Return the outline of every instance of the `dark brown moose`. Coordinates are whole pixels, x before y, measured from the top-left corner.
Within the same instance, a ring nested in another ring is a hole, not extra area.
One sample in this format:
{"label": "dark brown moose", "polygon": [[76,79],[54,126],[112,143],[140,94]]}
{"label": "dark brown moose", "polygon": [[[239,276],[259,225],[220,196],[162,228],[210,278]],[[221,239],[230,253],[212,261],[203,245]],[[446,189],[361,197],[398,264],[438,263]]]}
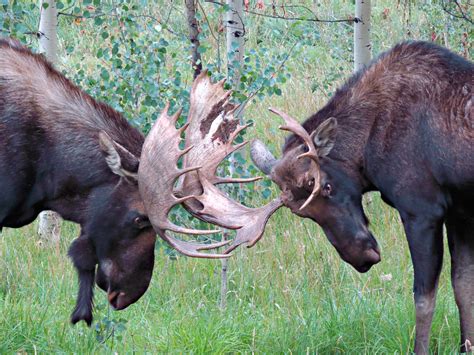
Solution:
{"label": "dark brown moose", "polygon": [[437,286],[443,258],[443,224],[446,225],[451,258],[452,280],[456,302],[460,313],[461,351],[469,351],[474,343],[474,64],[443,48],[426,42],[405,42],[383,54],[365,69],[358,72],[339,89],[325,106],[301,125],[284,113],[275,110],[285,121],[284,129],[295,133],[287,138],[281,159],[276,160],[261,142],[255,142],[251,149],[254,162],[282,189],[281,200],[298,216],[310,218],[319,224],[342,258],[361,272],[366,272],[373,265],[380,261],[379,248],[368,228],[368,221],[361,206],[362,195],[369,191],[380,191],[383,200],[398,210],[404,225],[414,267],[414,297],[416,308],[416,330],[415,353],[427,354]]}
{"label": "dark brown moose", "polygon": [[[152,276],[156,233],[182,253],[189,256],[213,258],[228,257],[231,250],[243,243],[255,244],[261,236],[266,222],[273,211],[281,205],[279,200],[259,209],[250,209],[227,198],[214,184],[253,181],[221,178],[214,175],[217,165],[231,152],[242,147],[232,145],[233,138],[246,126],[240,126],[233,116],[234,106],[228,102],[230,93],[223,89],[223,81],[213,85],[204,71],[193,84],[188,124],[179,129],[174,126],[180,113],[169,117],[166,109],[146,139],[119,114],[108,106],[93,99],[70,82],[40,55],[34,54],[13,39],[0,39],[0,190],[0,227],[18,228],[32,222],[41,210],[56,210],[64,219],[81,224],[81,234],[71,245],[69,254],[78,272],[80,285],[76,307],[70,320],[74,323],[83,320],[90,325],[92,321],[93,295],[94,282],[107,293],[110,304],[116,309],[123,309],[138,300],[148,288]],[[202,244],[181,241],[168,234],[166,230],[189,234],[207,233],[176,226],[167,220],[167,213],[177,203],[185,203],[187,209],[200,219],[232,229],[238,229],[237,237],[224,254],[203,253],[199,250],[213,249],[227,243]],[[192,129],[187,134],[184,152],[178,149],[181,135],[189,125]],[[184,155],[182,171],[176,167],[178,158]],[[179,178],[179,189],[174,189],[174,181]]]}
{"label": "dark brown moose", "polygon": [[121,115],[106,105],[96,101],[75,86],[56,70],[40,55],[34,54],[13,39],[0,40],[0,190],[0,227],[18,228],[32,222],[41,211],[47,209],[57,211],[64,219],[81,224],[81,234],[71,245],[69,253],[78,272],[80,285],[76,307],[70,320],[74,323],[83,320],[90,325],[92,321],[92,304],[94,280],[107,292],[110,304],[117,309],[122,309],[139,299],[146,290],[151,279],[154,260],[154,247],[156,235],[145,214],[144,206],[139,194],[136,178],[144,137],[139,131],[131,127]]}

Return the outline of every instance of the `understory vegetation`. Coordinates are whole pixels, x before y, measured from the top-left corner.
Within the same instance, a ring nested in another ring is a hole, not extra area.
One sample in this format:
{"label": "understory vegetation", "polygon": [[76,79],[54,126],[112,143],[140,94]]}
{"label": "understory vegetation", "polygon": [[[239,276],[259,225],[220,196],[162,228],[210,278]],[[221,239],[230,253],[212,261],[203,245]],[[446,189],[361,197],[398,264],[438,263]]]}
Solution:
{"label": "understory vegetation", "polygon": [[[363,275],[342,261],[316,224],[293,215],[283,207],[270,219],[263,239],[251,249],[239,248],[229,261],[227,307],[220,309],[221,261],[181,257],[158,241],[153,279],[149,289],[137,303],[120,312],[110,310],[105,293],[96,288],[94,323],[90,329],[84,324],[70,326],[69,317],[74,307],[77,289],[76,275],[66,251],[80,231],[76,225],[64,221],[59,245],[51,246],[37,238],[35,224],[17,230],[5,228],[0,235],[0,353],[64,352],[69,353],[234,353],[351,353],[356,354],[409,353],[413,345],[415,321],[412,293],[413,270],[401,222],[396,211],[384,204],[376,192],[363,202],[373,231],[381,247],[383,261]],[[187,109],[193,74],[183,1],[170,0],[148,1],[143,0],[113,1],[65,1],[59,20],[59,69],[93,96],[122,111],[132,124],[147,132],[167,101]],[[351,19],[355,9],[352,1],[301,0],[282,11],[278,6],[288,2],[278,0],[273,13],[270,0],[260,9],[250,0],[249,11],[301,19],[292,21],[245,13],[246,37],[242,81],[233,97],[240,102],[250,99],[243,118],[254,123],[243,138],[261,138],[277,156],[286,135],[278,129],[280,120],[266,109],[271,106],[284,110],[300,120],[317,111],[352,72],[353,29],[351,21],[330,23],[312,21],[315,13],[319,19]],[[372,48],[374,56],[405,39],[420,39],[437,42],[472,60],[470,47],[474,32],[472,24],[447,14],[441,1],[372,1]],[[226,7],[200,0],[198,8],[202,61],[216,79],[225,77],[227,70],[224,32],[221,19]],[[430,348],[438,354],[458,351],[459,331],[458,315],[449,279],[449,258],[447,254],[440,282]],[[0,1],[0,35],[13,35],[35,49],[36,39],[28,33],[37,29],[39,10],[28,1]],[[260,206],[280,193],[268,180],[228,192],[240,195],[247,205]],[[258,175],[244,151],[235,158],[235,174],[241,176]],[[175,218],[187,220],[179,210]]]}

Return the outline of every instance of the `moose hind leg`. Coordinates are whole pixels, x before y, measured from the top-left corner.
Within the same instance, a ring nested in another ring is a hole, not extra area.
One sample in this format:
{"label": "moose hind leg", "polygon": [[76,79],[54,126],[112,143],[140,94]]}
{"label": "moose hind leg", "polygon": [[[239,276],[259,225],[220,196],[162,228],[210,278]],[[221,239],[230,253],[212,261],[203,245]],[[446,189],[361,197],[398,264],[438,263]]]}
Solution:
{"label": "moose hind leg", "polygon": [[416,314],[415,352],[417,355],[429,353],[429,341],[432,319],[435,307],[436,291],[439,277],[442,266],[443,252],[442,221],[436,220],[430,220],[414,218],[404,218],[402,217],[407,237],[414,269],[414,295]]}
{"label": "moose hind leg", "polygon": [[461,352],[465,352],[474,351],[474,215],[467,215],[461,211],[455,211],[448,216],[446,225],[447,227],[448,240],[451,256],[451,278],[455,296],[456,303],[458,307],[460,316],[461,338]]}

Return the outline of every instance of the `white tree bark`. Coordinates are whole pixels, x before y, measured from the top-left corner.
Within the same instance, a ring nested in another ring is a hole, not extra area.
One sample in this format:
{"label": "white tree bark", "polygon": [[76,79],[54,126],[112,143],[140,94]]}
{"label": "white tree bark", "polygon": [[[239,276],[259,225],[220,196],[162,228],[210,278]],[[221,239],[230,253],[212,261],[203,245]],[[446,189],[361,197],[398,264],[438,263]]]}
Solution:
{"label": "white tree bark", "polygon": [[370,26],[371,6],[370,0],[356,0],[355,5],[355,16],[357,21],[354,25],[354,71],[357,71],[365,66],[370,62],[371,58]]}
{"label": "white tree bark", "polygon": [[196,4],[195,0],[185,0],[186,12],[187,20],[189,35],[189,39],[191,43],[192,48],[191,52],[192,56],[192,65],[194,72],[194,79],[201,73],[202,69],[202,60],[201,55],[199,52],[200,41],[199,40],[199,32],[198,23],[196,17]]}
{"label": "white tree bark", "polygon": [[[57,15],[56,0],[40,0],[40,21],[38,33],[39,33],[39,52],[44,53],[48,60],[55,64],[57,63]],[[61,229],[61,218],[56,212],[50,211],[44,211],[39,216],[38,234],[43,242],[54,245],[59,242]],[[47,3],[48,5],[44,7],[43,3]]]}
{"label": "white tree bark", "polygon": [[[45,54],[48,59],[53,63],[57,63],[57,15],[56,0],[40,0],[40,11],[39,38],[39,52]],[[48,4],[46,6],[42,4]]]}
{"label": "white tree bark", "polygon": [[226,13],[225,19],[227,52],[228,70],[228,78],[234,87],[240,82],[241,67],[243,62],[244,46],[244,40],[245,28],[243,22],[243,0],[226,0],[226,5],[228,5],[229,9]]}

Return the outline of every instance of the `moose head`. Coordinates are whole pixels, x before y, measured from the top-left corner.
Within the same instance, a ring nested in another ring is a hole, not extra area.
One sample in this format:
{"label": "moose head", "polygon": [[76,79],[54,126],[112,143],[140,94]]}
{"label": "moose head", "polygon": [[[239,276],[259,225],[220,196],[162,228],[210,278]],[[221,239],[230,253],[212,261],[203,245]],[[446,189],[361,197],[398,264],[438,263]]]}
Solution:
{"label": "moose head", "polygon": [[123,309],[135,302],[145,293],[151,280],[154,263],[154,249],[156,238],[156,234],[152,227],[146,214],[143,202],[138,190],[137,177],[139,159],[118,143],[113,140],[105,131],[101,131],[98,137],[100,144],[101,152],[109,170],[121,178],[117,182],[97,188],[89,195],[80,237],[73,242],[69,250],[69,254],[79,274],[80,287],[76,307],[71,318],[72,324],[84,319],[90,326],[92,319],[92,304],[94,279],[100,288],[107,292],[108,300],[112,307],[117,310]]}
{"label": "moose head", "polygon": [[[249,208],[231,199],[214,185],[225,183],[242,183],[254,181],[260,178],[238,179],[216,176],[217,167],[228,155],[244,146],[247,142],[234,145],[233,141],[248,125],[240,125],[234,114],[237,107],[229,101],[231,92],[224,89],[224,81],[213,83],[206,72],[202,72],[194,81],[190,97],[191,101],[187,123],[180,128],[176,127],[181,110],[170,116],[168,104],[153,126],[143,145],[140,157],[137,157],[103,131],[98,136],[103,156],[110,170],[121,178],[118,183],[98,188],[89,198],[87,212],[89,217],[85,219],[80,237],[73,242],[69,253],[79,273],[80,287],[77,305],[72,317],[72,323],[83,319],[90,325],[92,318],[92,292],[95,279],[98,286],[107,292],[110,304],[117,310],[125,308],[139,299],[147,289],[151,279],[154,261],[154,246],[157,234],[172,247],[186,256],[204,258],[228,258],[232,250],[242,244],[254,245],[262,236],[266,223],[273,212],[282,205],[279,198],[260,208]],[[193,235],[218,233],[219,230],[196,230],[175,225],[168,218],[169,210],[181,203],[192,215],[206,222],[229,229],[237,230],[235,239],[207,244],[181,240],[169,232]],[[222,254],[203,251],[219,248],[230,243]]]}
{"label": "moose head", "polygon": [[284,147],[283,155],[280,159],[276,159],[264,144],[257,140],[253,142],[251,149],[251,156],[257,167],[279,186],[282,192],[281,199],[284,205],[299,216],[312,219],[322,227],[327,237],[343,259],[360,272],[367,272],[373,264],[380,262],[380,252],[376,241],[368,229],[368,222],[363,210],[361,200],[361,191],[356,179],[350,176],[350,169],[345,170],[340,168],[345,164],[339,164],[337,169],[333,168],[330,160],[326,159],[335,143],[337,128],[337,119],[329,118],[323,122],[310,134],[293,118],[283,112],[273,109],[269,109],[285,120],[285,125],[279,128],[295,134]]}

